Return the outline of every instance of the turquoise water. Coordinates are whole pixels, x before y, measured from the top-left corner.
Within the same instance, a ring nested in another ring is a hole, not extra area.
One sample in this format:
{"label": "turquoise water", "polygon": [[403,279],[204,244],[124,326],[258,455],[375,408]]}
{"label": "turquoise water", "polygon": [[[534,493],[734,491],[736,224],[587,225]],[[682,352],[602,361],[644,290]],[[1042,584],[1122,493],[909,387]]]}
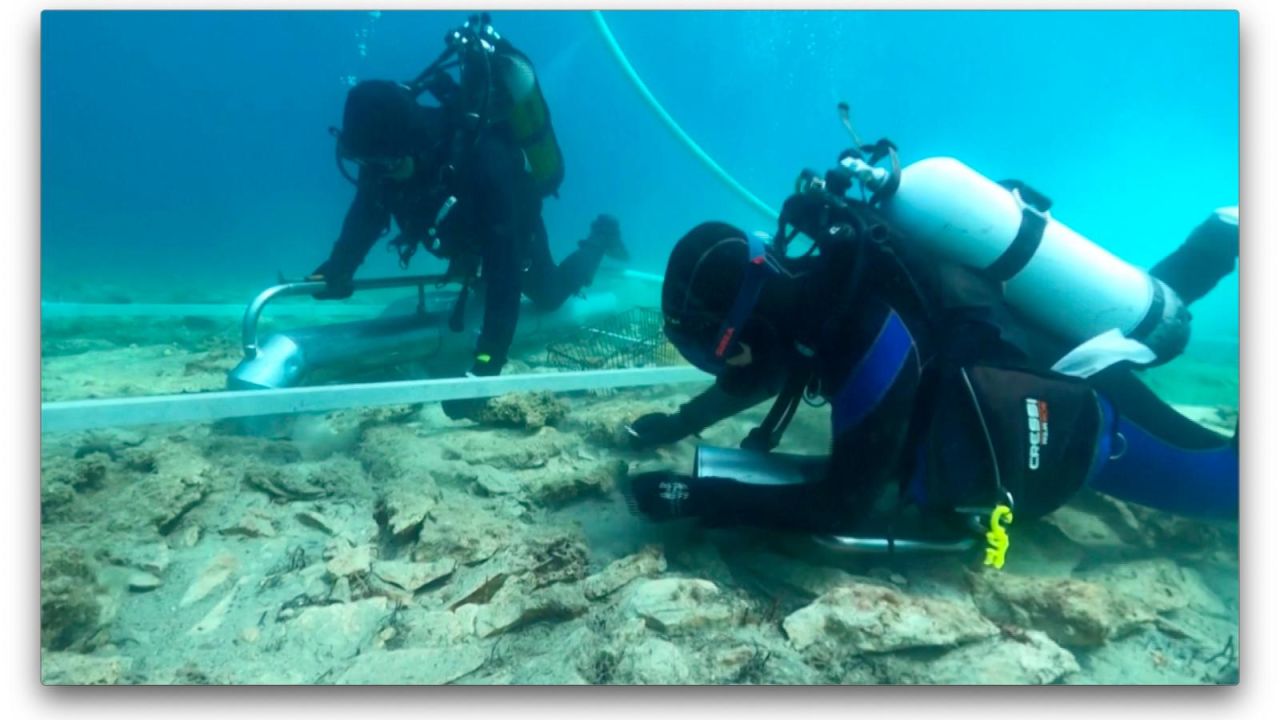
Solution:
{"label": "turquoise water", "polygon": [[[1239,620],[1235,526],[1196,523],[1087,493],[1045,521],[1016,528],[1004,581],[982,571],[980,554],[960,558],[831,558],[793,538],[657,529],[629,515],[615,487],[629,471],[691,465],[697,438],[654,452],[633,451],[617,436],[622,424],[645,412],[673,410],[696,386],[550,396],[511,410],[518,427],[449,422],[436,405],[352,410],[285,419],[256,435],[223,423],[48,433],[42,439],[42,649],[46,683],[464,683],[1210,683],[1234,681]],[[43,15],[41,135],[42,299],[63,302],[226,304],[219,314],[115,318],[47,316],[42,327],[44,401],[220,390],[240,355],[237,307],[278,278],[306,274],[327,256],[353,192],[335,168],[328,126],[339,124],[346,90],[359,79],[410,79],[440,52],[442,36],[465,18],[458,12],[48,12]],[[754,12],[605,12],[631,63],[672,116],[721,166],[764,202],[779,207],[802,167],[825,171],[848,142],[833,108],[847,100],[864,139],[892,138],[906,162],[950,154],[991,178],[1021,178],[1052,197],[1055,217],[1135,265],[1151,266],[1213,210],[1238,202],[1238,16],[1233,12]],[[494,26],[535,61],[567,165],[560,196],[543,206],[555,256],[567,255],[600,211],[619,216],[635,270],[659,274],[677,237],[708,218],[768,230],[773,223],[716,180],[656,118],[624,76],[586,12],[496,12]],[[1151,387],[1201,422],[1229,434],[1238,402],[1238,282],[1233,274],[1196,305],[1194,340],[1185,357],[1145,375]],[[919,610],[941,635],[909,638],[885,616],[864,620],[883,634],[804,641],[806,624],[831,597]],[[827,410],[802,409],[782,449],[821,454],[829,443]],[[700,441],[732,448],[766,408],[711,427]],[[514,371],[552,369],[544,336],[515,350]],[[392,256],[375,246],[358,277],[399,273]],[[281,314],[265,321],[263,334],[306,316]],[[395,368],[380,379],[419,377],[421,368]],[[411,272],[439,270],[420,252]]]}
{"label": "turquoise water", "polygon": [[[753,193],[777,207],[802,167],[824,170],[847,143],[833,106],[846,99],[864,136],[893,138],[905,161],[952,154],[992,178],[1020,177],[1053,197],[1058,218],[1134,264],[1152,265],[1214,208],[1238,202],[1238,26],[1233,12],[761,12],[618,12],[606,14],[618,40],[645,81],[692,137]],[[335,170],[327,126],[340,124],[343,96],[351,79],[411,78],[438,53],[444,33],[460,22],[457,12],[363,12],[46,12],[42,40],[42,271],[46,297],[75,298],[109,285],[141,298],[229,291],[242,297],[277,277],[308,272],[326,257],[352,192]],[[496,26],[535,60],[568,166],[560,199],[548,201],[544,212],[557,254],[569,251],[598,211],[619,216],[638,268],[661,271],[669,246],[693,224],[712,217],[764,229],[771,225],[718,183],[674,140],[625,81],[585,12],[496,12]],[[1233,277],[1198,308],[1199,333],[1234,336],[1237,287]],[[392,272],[392,257],[374,249],[364,274]]]}

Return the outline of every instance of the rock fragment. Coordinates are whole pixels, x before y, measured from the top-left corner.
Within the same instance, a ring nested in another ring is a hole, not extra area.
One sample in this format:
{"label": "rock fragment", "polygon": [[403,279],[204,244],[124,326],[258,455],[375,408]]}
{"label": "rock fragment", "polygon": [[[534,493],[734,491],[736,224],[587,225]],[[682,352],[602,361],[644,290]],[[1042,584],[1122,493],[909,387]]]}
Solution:
{"label": "rock fragment", "polygon": [[222,553],[209,561],[200,572],[184,594],[179,603],[179,607],[186,607],[203,599],[229,579],[236,568],[238,563],[235,557],[228,553]]}
{"label": "rock fragment", "polygon": [[438,504],[440,492],[431,476],[423,476],[418,483],[411,485],[396,484],[386,490],[383,500],[383,505],[387,514],[388,528],[394,537],[401,538],[411,534],[422,526],[428,515]]}
{"label": "rock fragment", "polygon": [[270,639],[263,638],[266,642],[279,645],[281,657],[295,656],[313,661],[320,667],[329,668],[333,663],[351,658],[370,646],[379,630],[387,621],[391,612],[389,603],[383,597],[371,597],[346,603],[306,607],[286,622],[272,626]]}
{"label": "rock fragment", "polygon": [[42,682],[47,685],[118,685],[132,668],[133,660],[127,657],[90,655],[68,652],[44,652],[41,659],[41,668]]}
{"label": "rock fragment", "polygon": [[1120,598],[1155,613],[1166,613],[1187,608],[1212,616],[1225,616],[1228,612],[1222,601],[1209,587],[1195,570],[1180,565],[1171,558],[1155,559],[1114,564],[1095,568],[1081,574],[1081,579],[1098,583]]}
{"label": "rock fragment", "polygon": [[339,538],[329,544],[324,553],[326,563],[325,567],[329,574],[336,578],[367,573],[373,564],[373,547],[367,544],[354,544],[346,538]]}
{"label": "rock fragment", "polygon": [[253,466],[246,470],[243,481],[250,487],[282,501],[290,501],[314,499],[323,497],[327,494],[326,490],[313,484],[308,480],[283,471],[277,468]]}
{"label": "rock fragment", "polygon": [[249,578],[242,578],[199,622],[188,631],[188,635],[199,636],[210,635],[219,629],[226,617],[229,610],[241,587],[247,584]]}
{"label": "rock fragment", "polygon": [[1043,631],[1056,642],[1069,647],[1098,646],[1153,622],[1156,616],[1150,609],[1115,594],[1101,584],[1072,578],[1051,578],[1020,576],[1008,573],[984,572],[972,574],[974,600],[985,615],[1000,622]]}
{"label": "rock fragment", "polygon": [[811,604],[789,615],[783,622],[783,628],[793,647],[801,651],[822,648],[838,651],[885,652],[923,647],[947,647],[995,636],[1000,631],[971,606],[949,601],[908,595],[886,587],[861,582],[836,588],[821,596]]}
{"label": "rock fragment", "polygon": [[409,648],[363,653],[334,679],[334,684],[365,685],[437,685],[451,683],[481,668],[488,657],[488,653],[476,646],[465,645],[446,648]]}
{"label": "rock fragment", "polygon": [[550,392],[534,392],[502,395],[488,400],[475,417],[475,421],[483,425],[524,429],[537,429],[558,423],[569,414],[569,404]]}
{"label": "rock fragment", "polygon": [[104,624],[104,610],[99,598],[104,589],[98,582],[95,567],[80,549],[47,544],[42,547],[40,632],[42,648],[49,650],[81,649],[88,645]]}
{"label": "rock fragment", "polygon": [[224,535],[237,536],[252,538],[263,538],[276,537],[277,531],[269,514],[259,508],[252,508],[233,524],[223,528],[220,533]]}
{"label": "rock fragment", "polygon": [[666,570],[667,563],[659,547],[650,546],[638,553],[615,560],[598,573],[587,578],[583,587],[586,597],[593,600],[600,599],[616,591],[636,579],[658,574]]}
{"label": "rock fragment", "polygon": [[1072,654],[1055,643],[1046,634],[1036,631],[1027,631],[1012,637],[1006,636],[969,644],[947,651],[934,659],[922,660],[891,655],[883,661],[880,681],[901,684],[950,685],[954,684],[1039,685],[1054,683],[1073,673],[1079,672],[1080,666]]}
{"label": "rock fragment", "polygon": [[579,616],[587,611],[587,603],[578,584],[558,584],[533,590],[516,582],[503,587],[490,601],[477,609],[475,617],[475,633],[480,637],[485,638],[514,630],[535,622],[568,620]]}
{"label": "rock fragment", "polygon": [[159,577],[143,571],[134,571],[129,573],[126,580],[127,586],[130,590],[137,592],[144,592],[156,589],[163,583]]}
{"label": "rock fragment", "polygon": [[331,520],[320,513],[313,511],[304,511],[295,513],[294,518],[301,524],[305,526],[319,531],[327,535],[333,536],[338,534],[336,524]]}
{"label": "rock fragment", "polygon": [[688,578],[660,578],[633,585],[623,602],[623,612],[643,620],[648,627],[669,636],[726,628],[738,624],[745,613],[745,608],[722,593],[716,584],[708,580]]}
{"label": "rock fragment", "polygon": [[629,684],[654,685],[688,684],[694,676],[693,663],[697,662],[675,644],[663,638],[650,635],[645,637],[637,644],[627,647],[617,665],[618,682]]}
{"label": "rock fragment", "polygon": [[373,574],[382,580],[410,593],[414,592],[453,573],[456,567],[456,562],[450,558],[442,558],[431,562],[379,561],[372,564]]}

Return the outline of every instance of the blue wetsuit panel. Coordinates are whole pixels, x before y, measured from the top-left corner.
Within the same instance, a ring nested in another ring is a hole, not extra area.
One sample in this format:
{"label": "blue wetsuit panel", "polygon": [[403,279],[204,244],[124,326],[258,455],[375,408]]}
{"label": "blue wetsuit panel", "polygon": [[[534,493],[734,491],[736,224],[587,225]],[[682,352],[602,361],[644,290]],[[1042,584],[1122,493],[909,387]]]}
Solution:
{"label": "blue wetsuit panel", "polygon": [[[1236,519],[1239,509],[1239,461],[1237,447],[1225,440],[1221,447],[1205,449],[1179,448],[1121,415],[1116,418],[1107,442],[1099,443],[1101,455],[1118,454],[1116,458],[1095,464],[1096,472],[1090,474],[1089,487],[1120,499],[1175,514],[1206,519]],[[1108,403],[1103,402],[1104,412],[1110,417],[1114,412]]]}
{"label": "blue wetsuit panel", "polygon": [[898,314],[890,310],[875,340],[846,380],[832,403],[832,428],[835,437],[856,426],[879,405],[892,387],[909,359],[914,348],[913,338]]}

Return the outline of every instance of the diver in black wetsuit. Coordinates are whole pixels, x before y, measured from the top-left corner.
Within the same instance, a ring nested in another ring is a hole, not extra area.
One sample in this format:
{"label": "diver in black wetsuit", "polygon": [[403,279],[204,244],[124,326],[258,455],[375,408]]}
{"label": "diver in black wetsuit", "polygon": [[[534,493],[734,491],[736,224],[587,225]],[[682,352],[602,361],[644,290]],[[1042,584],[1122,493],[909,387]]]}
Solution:
{"label": "diver in black wetsuit", "polygon": [[[530,169],[530,155],[546,147],[522,145],[512,121],[494,117],[482,120],[461,101],[434,108],[417,103],[415,88],[399,83],[375,80],[359,83],[348,93],[341,132],[336,131],[340,157],[359,165],[356,194],[329,257],[308,279],[325,281],[327,288],[315,296],[323,300],[350,297],[354,272],[393,219],[401,232],[392,242],[405,265],[419,245],[450,262],[449,275],[465,283],[461,303],[473,276],[478,272],[484,295],[484,317],[469,375],[497,376],[505,364],[517,323],[522,292],[541,309],[553,310],[591,282],[603,258],[627,259],[618,224],[612,216],[599,215],[577,249],[557,266],[552,257],[541,215],[542,197],[549,192]],[[472,39],[484,31],[499,51],[490,54],[527,65],[527,60],[494,34],[485,16],[482,23],[475,18],[464,28]],[[470,93],[429,68],[423,75],[439,98],[464,98]],[[454,419],[470,416],[484,400],[445,401],[443,410]],[[550,131],[548,125],[533,140],[545,143]],[[559,163],[558,148],[544,155]],[[544,124],[548,122],[544,104],[538,107]],[[560,180],[557,174],[552,181],[552,193]]]}
{"label": "diver in black wetsuit", "polygon": [[[784,206],[782,228],[789,224],[818,242],[819,254],[795,259],[776,252],[761,240],[723,223],[704,223],[680,239],[669,258],[662,299],[667,335],[689,362],[717,376],[714,385],[670,415],[654,413],[638,418],[627,428],[638,448],[673,442],[773,396],[779,397],[765,422],[741,443],[752,455],[720,450],[699,459],[692,475],[665,471],[636,475],[625,489],[633,508],[657,520],[695,516],[711,526],[746,525],[817,534],[893,534],[902,507],[915,507],[922,527],[947,537],[971,532],[974,522],[1000,506],[1015,507],[1022,521],[1053,511],[1085,485],[1121,498],[1178,513],[1213,518],[1234,518],[1238,502],[1237,444],[1198,426],[1156,398],[1123,362],[1084,380],[1049,371],[1064,348],[1025,325],[1003,301],[1001,283],[967,267],[919,256],[872,206],[860,201],[796,194]],[[1239,237],[1234,220],[1215,216],[1196,229],[1182,247],[1152,270],[1189,303],[1234,269]],[[830,401],[833,438],[829,458],[768,455],[801,398]],[[715,459],[725,452],[736,455],[728,464]]]}

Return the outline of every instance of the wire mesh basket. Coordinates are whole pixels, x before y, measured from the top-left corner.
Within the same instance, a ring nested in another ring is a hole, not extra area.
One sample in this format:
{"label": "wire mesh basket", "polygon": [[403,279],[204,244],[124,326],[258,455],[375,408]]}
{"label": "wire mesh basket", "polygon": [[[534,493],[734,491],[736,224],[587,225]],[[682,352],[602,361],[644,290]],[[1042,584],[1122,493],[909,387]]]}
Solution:
{"label": "wire mesh basket", "polygon": [[611,369],[675,365],[681,361],[678,353],[663,334],[663,316],[658,309],[637,307],[610,317],[599,323],[575,329],[572,333],[547,345],[547,364],[558,367],[577,370]]}

